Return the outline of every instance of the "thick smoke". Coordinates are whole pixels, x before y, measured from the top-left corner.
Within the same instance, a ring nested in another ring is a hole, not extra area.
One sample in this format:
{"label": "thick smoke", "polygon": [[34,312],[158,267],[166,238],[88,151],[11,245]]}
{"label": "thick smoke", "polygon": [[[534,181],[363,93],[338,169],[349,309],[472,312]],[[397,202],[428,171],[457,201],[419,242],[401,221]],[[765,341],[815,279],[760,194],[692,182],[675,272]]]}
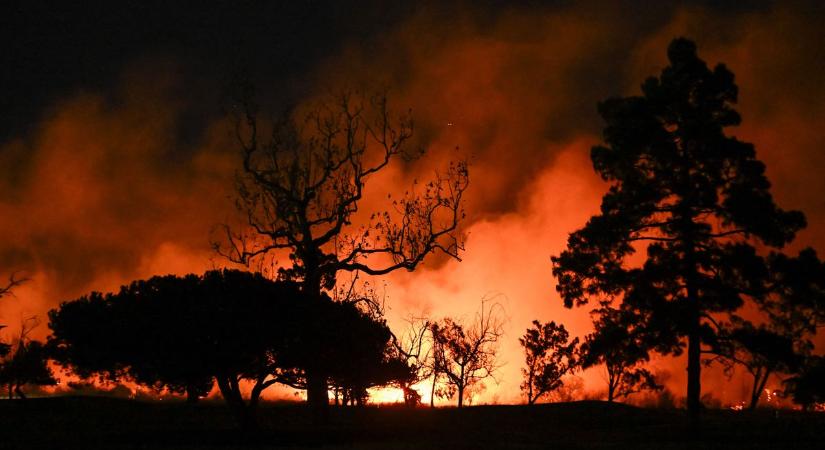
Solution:
{"label": "thick smoke", "polygon": [[210,268],[212,256],[208,244],[209,228],[227,217],[234,165],[227,131],[217,125],[204,130],[199,144],[182,153],[179,148],[179,121],[187,106],[174,92],[184,87],[176,76],[176,65],[154,58],[151,72],[145,63],[127,69],[119,88],[109,95],[83,92],[59,102],[48,112],[34,134],[3,144],[1,154],[3,166],[0,231],[4,237],[0,253],[0,272],[21,271],[32,280],[16,290],[16,298],[4,299],[2,319],[13,324],[20,317],[35,314],[44,318],[47,309],[90,290],[111,290],[132,279],[166,273],[182,273]]}
{"label": "thick smoke", "polygon": [[[396,109],[412,108],[419,142],[431,150],[424,159],[372,180],[371,193],[403,192],[413,178],[425,179],[451,159],[468,156],[472,163],[468,204],[467,249],[462,262],[440,260],[414,273],[396,273],[386,279],[390,320],[396,323],[409,312],[471,317],[485,294],[500,293],[509,318],[499,385],[490,385],[481,401],[517,401],[522,356],[516,340],[533,319],[561,321],[578,336],[591,327],[586,309],[565,310],[555,293],[549,257],[563,250],[568,233],[581,226],[598,208],[604,186],[589,166],[589,148],[601,138],[596,102],[609,96],[634,94],[646,76],[657,74],[665,63],[665,47],[674,36],[696,39],[701,56],[710,64],[725,62],[738,77],[743,125],[732,132],[753,144],[766,164],[780,206],[805,210],[810,224],[794,246],[812,245],[825,254],[825,191],[823,137],[818,133],[825,118],[822,12],[771,8],[743,13],[666,7],[634,23],[636,13],[617,6],[547,9],[538,13],[519,9],[478,12],[421,10],[383,35],[345,44],[339,55],[320,62],[305,78],[320,92],[345,87],[386,88]],[[79,93],[55,102],[33,133],[0,144],[0,271],[23,270],[34,279],[0,306],[0,317],[8,324],[25,315],[44,315],[49,308],[90,290],[110,290],[127,281],[156,274],[197,272],[226,263],[208,250],[209,230],[232,214],[232,178],[238,163],[227,124],[217,119],[180,138],[188,118],[201,103],[192,102],[192,88],[171,58],[145,58],[126,68],[117,89]],[[724,377],[708,371],[704,388],[729,401],[739,400],[740,392],[723,392]],[[678,394],[683,388],[683,362],[665,360],[655,363],[671,374],[671,386]],[[585,374],[588,389],[601,389],[599,373]]]}
{"label": "thick smoke", "polygon": [[[467,153],[472,159],[468,250],[462,263],[451,262],[428,271],[392,275],[389,291],[396,311],[422,310],[434,315],[472,316],[484,295],[502,293],[509,313],[509,332],[501,351],[507,365],[502,369],[501,384],[483,394],[484,400],[516,401],[522,356],[516,340],[533,319],[561,321],[580,336],[591,329],[587,309],[565,310],[555,293],[548,257],[563,250],[568,233],[583,225],[597,210],[604,187],[593,172],[588,159],[590,146],[599,140],[601,124],[595,110],[596,102],[610,96],[636,94],[645,77],[657,74],[666,64],[665,49],[672,38],[683,35],[696,40],[702,56],[711,66],[723,61],[735,72],[739,84],[743,125],[730,131],[741,139],[755,143],[759,156],[767,163],[779,205],[806,211],[810,225],[789,250],[810,244],[824,252],[825,208],[817,192],[825,192],[821,172],[825,157],[818,149],[823,140],[816,125],[823,122],[823,88],[815,81],[825,74],[825,61],[817,53],[825,35],[812,16],[779,8],[734,16],[701,9],[676,9],[646,32],[618,18],[621,12],[611,9],[594,14],[584,8],[537,15],[513,12],[485,22],[466,15],[452,20],[435,20],[426,14],[413,18],[394,34],[382,37],[381,48],[355,46],[321,73],[346,74],[344,80],[379,79],[390,86],[400,104],[412,105],[421,130],[438,162]],[[741,376],[735,379],[736,391],[719,372],[707,371],[705,389],[728,402],[742,399]],[[661,360],[653,364],[669,376],[669,386],[679,394],[684,388],[684,361]],[[593,371],[585,375],[588,389],[603,389],[600,374]]]}

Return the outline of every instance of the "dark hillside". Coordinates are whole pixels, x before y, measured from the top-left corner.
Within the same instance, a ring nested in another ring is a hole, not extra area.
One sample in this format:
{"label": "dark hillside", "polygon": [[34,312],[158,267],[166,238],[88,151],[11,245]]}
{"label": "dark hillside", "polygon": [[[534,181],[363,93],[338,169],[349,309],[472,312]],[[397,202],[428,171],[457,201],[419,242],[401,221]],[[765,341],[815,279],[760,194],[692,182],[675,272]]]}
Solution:
{"label": "dark hillside", "polygon": [[359,409],[333,409],[331,423],[321,429],[312,426],[303,404],[275,404],[264,407],[261,412],[261,431],[255,435],[240,432],[233,426],[232,417],[222,404],[206,402],[196,406],[176,402],[152,403],[104,398],[64,397],[32,399],[25,401],[0,401],[0,420],[3,430],[2,448],[108,448],[119,449],[338,448],[448,448],[452,449],[501,448],[662,449],[701,448],[821,448],[825,443],[825,414],[767,410],[750,413],[711,411],[707,413],[702,436],[688,436],[684,414],[680,411],[643,409],[599,402],[582,402],[534,406],[480,406],[458,410],[453,408],[408,410],[398,407],[371,407]]}

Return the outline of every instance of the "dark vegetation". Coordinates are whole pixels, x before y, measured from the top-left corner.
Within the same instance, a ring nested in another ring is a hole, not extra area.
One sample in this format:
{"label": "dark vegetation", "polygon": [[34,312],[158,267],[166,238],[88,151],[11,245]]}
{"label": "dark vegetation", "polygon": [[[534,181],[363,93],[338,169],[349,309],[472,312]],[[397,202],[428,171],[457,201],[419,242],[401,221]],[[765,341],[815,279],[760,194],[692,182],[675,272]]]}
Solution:
{"label": "dark vegetation", "polygon": [[[279,267],[277,276],[300,284],[301,294],[309,304],[318,302],[338,285],[341,273],[359,274],[384,275],[397,270],[415,270],[427,256],[437,252],[457,260],[463,248],[463,236],[458,225],[464,217],[462,198],[470,182],[465,162],[451,163],[443,173],[436,173],[433,179],[392,200],[390,209],[370,211],[366,223],[354,223],[353,218],[359,211],[365,187],[371,178],[398,160],[416,158],[423,153],[411,144],[414,128],[410,114],[392,115],[385,95],[362,95],[345,93],[306,111],[297,111],[271,123],[263,120],[251,86],[241,80],[236,84],[230,108],[242,154],[243,170],[238,179],[236,206],[244,219],[240,224],[222,226],[223,234],[215,238],[214,249],[231,261],[263,270],[273,265],[277,252],[288,253],[291,267]],[[308,362],[304,370],[308,401],[322,421],[328,405],[327,380],[331,374],[318,358]],[[307,342],[310,354],[324,354],[325,341]],[[335,322],[325,322],[320,327],[336,327]],[[353,290],[343,289],[345,299]]]}
{"label": "dark vegetation", "polygon": [[[16,274],[12,274],[9,278],[7,284],[4,286],[0,287],[0,300],[4,297],[12,294],[13,289],[21,284],[27,280],[23,279],[16,276]],[[11,346],[7,343],[0,343],[0,357],[4,357],[7,356],[11,349]],[[7,326],[0,324],[0,330]]]}
{"label": "dark vegetation", "polygon": [[34,386],[51,386],[58,383],[47,364],[50,356],[49,349],[40,342],[29,338],[29,332],[39,324],[36,318],[30,318],[22,322],[20,333],[12,342],[6,355],[0,366],[0,385],[6,385],[8,393],[8,398],[12,399],[15,395],[23,400],[27,397],[22,388],[27,385]]}
{"label": "dark vegetation", "polygon": [[644,409],[601,402],[562,403],[527,406],[477,406],[469,408],[331,408],[329,424],[321,426],[314,423],[308,410],[299,404],[262,405],[259,416],[261,431],[254,433],[241,433],[233,426],[229,411],[220,404],[148,403],[117,399],[64,397],[0,403],[0,419],[9,432],[5,434],[1,448],[131,449],[260,448],[380,448],[384,449],[437,448],[474,449],[518,448],[629,449],[763,448],[820,449],[825,415],[814,413],[760,410],[752,412],[707,411],[702,433],[685,438],[686,424],[684,411]]}
{"label": "dark vegetation", "polygon": [[[368,387],[388,385],[408,376],[410,369],[403,360],[394,357],[390,343],[391,333],[383,321],[361,310],[356,302],[334,302],[325,297],[316,302],[303,299],[298,284],[284,281],[273,282],[260,275],[240,271],[224,270],[208,272],[202,276],[158,277],[124,286],[118,293],[103,295],[95,293],[64,304],[50,312],[50,347],[56,360],[86,378],[96,376],[108,381],[130,380],[153,389],[185,394],[191,404],[207,394],[215,383],[239,422],[246,427],[254,427],[256,411],[262,392],[271,385],[279,383],[302,389],[306,388],[306,373],[308,365],[321,366],[330,376],[326,387],[345,392],[345,402],[363,403]],[[246,399],[242,392],[243,382],[251,383],[251,391]]]}
{"label": "dark vegetation", "polygon": [[522,370],[524,380],[521,387],[527,398],[527,403],[531,405],[543,397],[560,388],[563,383],[563,377],[577,369],[580,365],[577,355],[578,338],[569,339],[569,334],[563,325],[552,322],[544,324],[534,320],[533,325],[519,341],[525,352],[525,366]]}
{"label": "dark vegetation", "polygon": [[653,375],[643,364],[649,360],[648,344],[640,334],[637,324],[628,320],[628,315],[609,308],[598,310],[597,319],[594,324],[595,332],[587,336],[580,349],[582,367],[586,368],[599,365],[603,365],[607,374],[607,401],[612,402],[645,390],[657,390],[662,388]]}
{"label": "dark vegetation", "polygon": [[439,322],[431,325],[432,345],[433,393],[444,398],[457,398],[457,406],[461,409],[471,390],[480,387],[483,380],[494,377],[498,366],[496,355],[500,339],[503,334],[502,316],[497,311],[500,305],[483,300],[480,310],[472,323],[464,325],[448,317]]}
{"label": "dark vegetation", "polygon": [[[754,146],[726,134],[725,129],[742,121],[734,106],[739,96],[733,75],[722,63],[711,70],[697,55],[695,44],[687,39],[675,39],[668,48],[669,66],[642,84],[642,95],[608,99],[597,106],[606,124],[603,144],[591,149],[593,168],[611,186],[602,199],[601,212],[569,236],[567,249],[553,259],[553,272],[558,280],[556,288],[567,307],[596,303],[597,334],[612,333],[611,322],[625,323],[632,345],[624,349],[601,349],[596,338],[587,346],[602,353],[601,359],[625,352],[627,366],[646,360],[648,352],[677,355],[687,352],[687,408],[695,426],[702,411],[700,377],[702,365],[720,359],[745,366],[754,376],[753,407],[769,374],[792,371],[810,350],[809,339],[822,319],[825,272],[813,249],[806,249],[795,258],[778,252],[807,224],[801,211],[785,211],[774,203],[763,163],[757,159]],[[627,380],[640,387],[648,383],[646,373],[613,366],[613,380]],[[739,314],[746,305],[753,306],[763,315],[757,327]],[[630,257],[638,252],[644,255],[643,264],[631,264]]]}

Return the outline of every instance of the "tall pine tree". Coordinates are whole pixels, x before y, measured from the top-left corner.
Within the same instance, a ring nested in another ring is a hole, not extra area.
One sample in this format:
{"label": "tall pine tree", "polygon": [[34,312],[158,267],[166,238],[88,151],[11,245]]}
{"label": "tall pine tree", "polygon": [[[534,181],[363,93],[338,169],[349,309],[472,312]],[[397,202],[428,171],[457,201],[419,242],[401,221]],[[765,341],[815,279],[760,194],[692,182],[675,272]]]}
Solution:
{"label": "tall pine tree", "polygon": [[[700,378],[702,344],[714,340],[713,316],[737,311],[749,296],[759,296],[767,274],[765,262],[755,247],[781,247],[793,239],[797,231],[806,225],[802,212],[781,210],[773,201],[763,163],[757,159],[753,145],[725,134],[725,128],[740,124],[741,117],[733,107],[739,93],[732,73],[721,63],[711,70],[698,58],[695,43],[683,38],[673,40],[668,49],[669,64],[658,77],[648,78],[642,86],[642,95],[608,99],[597,106],[605,122],[604,143],[590,151],[595,171],[611,186],[602,201],[601,213],[592,217],[583,228],[570,235],[567,249],[553,260],[553,272],[558,280],[557,288],[567,307],[584,304],[593,299],[606,303],[621,301],[621,308],[635,312],[659,353],[679,355],[687,347],[688,370],[687,405],[692,422],[697,423],[701,407]],[[646,252],[646,258],[630,257],[636,252]]]}

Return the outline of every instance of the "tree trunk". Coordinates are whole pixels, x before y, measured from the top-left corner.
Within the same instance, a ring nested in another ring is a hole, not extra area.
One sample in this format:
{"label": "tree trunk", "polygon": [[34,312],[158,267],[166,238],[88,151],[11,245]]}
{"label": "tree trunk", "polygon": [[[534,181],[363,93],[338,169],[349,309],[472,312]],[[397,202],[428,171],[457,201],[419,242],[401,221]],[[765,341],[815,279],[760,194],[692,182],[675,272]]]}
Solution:
{"label": "tree trunk", "polygon": [[262,380],[258,380],[251,390],[249,403],[245,409],[243,428],[247,430],[258,430],[259,426],[257,418],[257,411],[260,401],[260,397],[264,389]]}
{"label": "tree trunk", "polygon": [[458,388],[458,408],[462,408],[463,407],[464,387],[463,385],[459,385]]}
{"label": "tree trunk", "polygon": [[685,248],[685,280],[687,296],[688,314],[688,332],[687,403],[688,415],[690,426],[694,431],[698,428],[702,406],[701,400],[701,316],[700,301],[697,286],[697,269],[694,254],[694,247],[693,240],[689,237],[683,241]]}
{"label": "tree trunk", "polygon": [[326,423],[328,420],[328,404],[329,402],[327,390],[327,381],[325,376],[313,370],[307,370],[307,402],[313,415],[314,420],[319,423]]}
{"label": "tree trunk", "polygon": [[533,392],[533,387],[534,383],[533,372],[532,367],[529,372],[527,384],[528,388],[528,405],[533,405],[537,399],[537,396],[534,397]]}
{"label": "tree trunk", "polygon": [[754,383],[751,396],[751,400],[748,409],[751,410],[755,410],[758,404],[761,394],[764,390],[766,384],[770,375],[771,371],[766,369],[764,373],[757,372],[754,376]]}
{"label": "tree trunk", "polygon": [[[327,374],[318,367],[311,367],[314,363],[305,368],[306,378],[307,402],[316,423],[327,423],[329,414],[329,406]],[[317,305],[323,302],[321,281],[322,275],[315,260],[315,253],[311,252],[302,257],[306,272],[303,282],[303,291],[306,296],[307,301],[312,302]],[[323,346],[327,343],[315,341],[314,345]],[[326,323],[321,326],[332,326],[332,324]],[[317,320],[317,317],[310,317],[310,320]]]}
{"label": "tree trunk", "polygon": [[700,411],[702,407],[701,402],[701,382],[700,378],[701,374],[700,330],[698,314],[695,314],[697,317],[691,319],[691,327],[688,338],[688,369],[687,404],[689,419],[692,425],[697,425],[699,420]]}
{"label": "tree trunk", "polygon": [[434,408],[435,388],[436,389],[437,376],[434,373],[433,378],[433,382],[431,388],[431,400],[430,404],[431,408]]}
{"label": "tree trunk", "polygon": [[253,415],[254,411],[247,407],[240,393],[237,383],[224,377],[216,377],[221,394],[235,417],[238,424],[242,429],[247,430],[256,428],[257,423]]}

